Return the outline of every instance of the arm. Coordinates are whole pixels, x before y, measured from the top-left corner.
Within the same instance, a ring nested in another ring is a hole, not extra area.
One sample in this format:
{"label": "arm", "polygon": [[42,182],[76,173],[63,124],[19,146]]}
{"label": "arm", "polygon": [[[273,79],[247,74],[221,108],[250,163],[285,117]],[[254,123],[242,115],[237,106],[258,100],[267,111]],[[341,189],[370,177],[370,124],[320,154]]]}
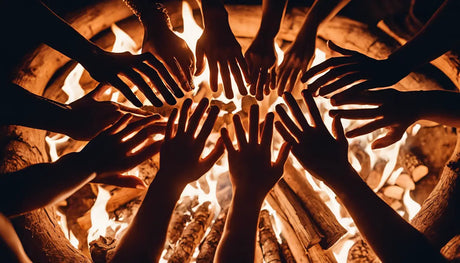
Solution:
{"label": "arm", "polygon": [[277,60],[275,49],[275,38],[279,30],[281,21],[286,8],[287,0],[264,0],[262,8],[263,10],[261,23],[257,34],[250,46],[245,54],[245,58],[248,65],[250,86],[250,93],[256,96],[256,100],[262,100],[264,93],[268,96],[270,89],[275,87],[275,77],[274,72],[271,72]]}
{"label": "arm", "polygon": [[303,129],[301,130],[290,118],[285,110],[279,104],[276,109],[284,125],[279,122],[275,125],[284,139],[293,143],[292,152],[306,170],[319,179],[326,183],[338,196],[354,220],[361,233],[375,252],[383,262],[446,262],[440,253],[434,249],[425,237],[408,223],[374,193],[352,168],[347,159],[348,144],[343,132],[339,117],[333,120],[333,131],[335,138],[331,135],[322,121],[320,114],[310,93],[304,91],[303,95],[314,126],[310,126],[292,95],[285,94],[285,99],[294,117]]}
{"label": "arm", "polygon": [[0,213],[0,255],[2,256],[2,260],[6,262],[31,263],[32,261],[28,257],[25,252],[20,240],[11,223],[4,215]]}
{"label": "arm", "polygon": [[281,96],[285,89],[290,92],[296,83],[300,72],[304,73],[312,64],[314,57],[316,37],[319,26],[324,22],[335,16],[337,12],[341,10],[350,0],[316,0],[308,12],[301,28],[295,40],[294,41],[285,53],[283,63],[279,66],[278,73],[279,78],[277,83],[278,91],[278,95]]}
{"label": "arm", "polygon": [[112,262],[157,262],[163,250],[169,221],[176,203],[187,184],[198,179],[210,169],[223,153],[224,149],[222,143],[218,141],[212,152],[204,158],[201,157],[206,141],[218,116],[219,110],[216,106],[211,107],[207,117],[198,135],[194,137],[198,126],[209,104],[208,99],[203,99],[196,108],[195,112],[188,119],[188,113],[193,101],[186,99],[182,106],[177,131],[173,135],[174,122],[177,115],[177,109],[174,109],[170,116],[165,133],[165,139],[160,151],[160,168],[146,195],[140,208],[127,231],[118,244]]}
{"label": "arm", "polygon": [[209,66],[210,76],[210,87],[213,92],[217,92],[218,88],[218,69],[222,79],[225,95],[229,99],[233,98],[234,94],[231,82],[230,71],[233,76],[238,87],[239,93],[244,96],[247,92],[242,76],[241,70],[247,81],[249,79],[247,75],[247,65],[241,51],[241,47],[232,32],[228,20],[228,15],[221,0],[202,0],[201,4],[205,29],[197,42],[196,51],[197,67],[195,75],[199,75],[203,72],[205,64],[205,55]]}
{"label": "arm", "polygon": [[226,129],[222,129],[221,134],[228,153],[228,158],[230,173],[230,177],[233,188],[233,197],[229,212],[223,232],[221,241],[217,247],[215,262],[253,262],[256,239],[257,226],[260,209],[266,195],[281,177],[283,173],[284,164],[288,156],[290,148],[286,143],[281,148],[278,158],[275,163],[271,161],[271,144],[273,129],[273,125],[274,113],[268,113],[265,119],[264,126],[261,132],[259,143],[259,109],[257,104],[251,106],[250,112],[249,129],[249,140],[246,140],[246,133],[238,115],[234,115],[233,121],[239,149],[235,149]]}
{"label": "arm", "polygon": [[125,3],[132,9],[143,25],[144,29],[144,36],[142,48],[143,52],[150,52],[161,59],[170,72],[172,73],[176,80],[180,82],[183,90],[190,91],[193,87],[192,76],[195,70],[194,57],[186,42],[175,34],[172,30],[172,26],[170,22],[169,17],[165,8],[154,0],[124,0]]}
{"label": "arm", "polygon": [[[8,216],[15,215],[36,209],[66,198],[82,186],[90,181],[102,183],[109,182],[116,185],[128,187],[144,187],[143,183],[139,178],[132,176],[122,176],[121,173],[131,169],[158,152],[159,142],[153,142],[148,138],[158,131],[156,125],[151,123],[157,119],[150,117],[128,124],[132,117],[130,115],[126,115],[115,124],[107,129],[87,144],[81,152],[68,154],[53,163],[46,163],[33,165],[21,170],[0,176],[1,198],[8,201],[0,204],[0,211]],[[137,134],[131,138],[122,142],[122,139],[133,132]],[[132,149],[141,147],[134,155]]]}

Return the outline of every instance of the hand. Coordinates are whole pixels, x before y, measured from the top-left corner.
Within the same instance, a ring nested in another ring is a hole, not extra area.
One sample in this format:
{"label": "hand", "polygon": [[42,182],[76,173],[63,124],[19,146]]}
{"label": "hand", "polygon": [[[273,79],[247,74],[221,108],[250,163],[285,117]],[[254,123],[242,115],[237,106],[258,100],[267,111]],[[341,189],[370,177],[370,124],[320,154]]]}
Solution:
{"label": "hand", "polygon": [[356,92],[358,91],[380,87],[385,87],[390,86],[396,83],[409,73],[407,69],[402,68],[397,64],[393,63],[389,60],[377,60],[369,57],[358,52],[342,48],[338,46],[331,41],[328,41],[328,47],[332,50],[338,52],[345,56],[331,58],[307,71],[302,78],[302,82],[305,82],[312,77],[329,69],[327,73],[320,77],[308,86],[309,91],[314,95],[319,89],[319,95],[324,96],[356,82],[361,81],[360,83],[355,85],[351,88]]}
{"label": "hand", "polygon": [[90,140],[100,132],[119,120],[125,113],[132,113],[144,116],[151,115],[151,113],[138,109],[129,107],[110,101],[97,101],[97,99],[111,86],[99,84],[95,89],[81,98],[69,104],[70,109],[69,114],[66,119],[61,120],[62,125],[65,129],[64,133],[76,140]]}
{"label": "hand", "polygon": [[300,72],[304,73],[311,65],[315,56],[315,52],[316,30],[304,34],[306,36],[298,36],[296,40],[284,54],[284,58],[281,64],[277,70],[278,79],[277,81],[278,95],[281,96],[285,90],[291,92],[295,86]]}
{"label": "hand", "polygon": [[229,67],[235,80],[241,95],[247,95],[247,91],[241,74],[241,70],[248,80],[247,74],[248,68],[241,52],[241,47],[234,36],[227,21],[223,22],[216,21],[215,25],[207,25],[197,43],[196,49],[197,67],[195,75],[198,75],[202,73],[204,69],[204,56],[206,56],[208,62],[210,73],[210,86],[212,91],[216,92],[218,88],[218,64],[219,67],[226,97],[230,99],[234,97],[230,76]]}
{"label": "hand", "polygon": [[104,183],[108,183],[120,186],[135,187],[144,187],[143,181],[133,176],[127,177],[120,174],[133,168],[160,151],[161,141],[153,141],[153,135],[162,132],[164,127],[154,123],[158,118],[154,116],[149,117],[130,123],[132,116],[130,113],[122,117],[119,121],[101,133],[88,143],[79,154],[81,161],[92,171],[97,173],[96,179],[92,182]]}
{"label": "hand", "polygon": [[181,86],[184,91],[190,91],[194,88],[193,83],[192,76],[195,70],[195,60],[193,54],[184,40],[179,37],[167,27],[159,29],[157,26],[153,30],[146,22],[144,25],[144,36],[142,50],[144,52],[150,52],[160,59],[175,78],[181,85]]}
{"label": "hand", "polygon": [[255,95],[257,100],[263,100],[263,95],[269,95],[270,91],[270,88],[275,89],[276,74],[274,69],[277,59],[274,44],[274,39],[271,38],[267,39],[256,37],[246,52],[245,57],[248,67],[249,72],[250,92],[251,95]]}
{"label": "hand", "polygon": [[289,117],[287,113],[281,105],[276,105],[276,110],[280,117],[282,122],[277,121],[275,125],[278,131],[285,140],[292,144],[292,152],[302,166],[312,174],[328,183],[336,181],[343,167],[348,166],[347,152],[348,144],[343,132],[343,129],[339,118],[334,119],[332,127],[335,138],[329,133],[322,120],[318,109],[310,93],[305,89],[302,94],[306,103],[313,125],[308,123],[294,97],[289,93],[284,93],[284,98],[297,123],[297,124]]}
{"label": "hand", "polygon": [[385,89],[385,90],[353,92],[347,91],[334,95],[331,99],[334,105],[356,104],[361,105],[377,105],[377,108],[357,109],[349,109],[331,110],[330,115],[340,118],[351,119],[372,119],[372,121],[362,126],[347,132],[346,136],[351,138],[366,134],[385,127],[388,131],[384,137],[378,139],[371,144],[373,149],[386,147],[400,140],[407,128],[413,123],[419,119],[419,113],[421,109],[420,105],[414,97],[414,92],[401,92],[394,89]]}
{"label": "hand", "polygon": [[250,110],[249,131],[249,140],[246,139],[246,133],[238,115],[234,115],[233,120],[238,146],[238,150],[235,149],[229,136],[227,131],[224,127],[221,131],[222,138],[228,153],[229,170],[234,191],[242,191],[263,199],[268,192],[277,182],[282,177],[284,164],[288,156],[290,148],[288,143],[283,144],[276,162],[271,162],[271,145],[273,130],[273,125],[274,113],[268,113],[265,119],[264,126],[260,136],[260,144],[259,141],[259,109],[258,105],[252,105]]}
{"label": "hand", "polygon": [[[117,89],[131,102],[137,107],[141,107],[142,103],[134,94],[126,83],[120,79],[119,74],[127,78],[135,85],[139,88],[139,89],[153,105],[159,107],[163,104],[143,78],[140,73],[146,76],[161,94],[166,102],[172,106],[177,102],[171,92],[178,98],[183,97],[183,93],[168,71],[161,62],[154,57],[151,53],[145,53],[138,55],[133,55],[129,52],[119,53],[101,51],[95,53],[93,56],[83,59],[82,64],[94,79],[103,83],[108,83]],[[171,90],[166,87],[166,82]]]}
{"label": "hand", "polygon": [[211,168],[224,152],[224,148],[222,142],[218,141],[212,151],[205,158],[201,158],[202,153],[207,139],[211,132],[220,110],[216,105],[211,107],[198,135],[195,137],[197,129],[209,103],[207,99],[202,99],[196,108],[194,113],[188,118],[189,111],[192,104],[192,99],[186,99],[182,106],[177,127],[174,133],[174,122],[177,116],[177,109],[173,110],[169,118],[165,133],[165,138],[160,153],[160,168],[157,177],[168,176],[165,179],[180,185],[176,188],[184,187],[187,184],[198,179]]}

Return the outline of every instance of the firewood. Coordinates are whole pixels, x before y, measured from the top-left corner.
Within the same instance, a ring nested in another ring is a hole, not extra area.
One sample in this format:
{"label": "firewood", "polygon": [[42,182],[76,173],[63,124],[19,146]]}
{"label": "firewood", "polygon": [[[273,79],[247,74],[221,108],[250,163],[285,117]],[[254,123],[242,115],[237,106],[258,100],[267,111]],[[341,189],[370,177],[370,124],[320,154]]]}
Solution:
{"label": "firewood", "polygon": [[314,190],[306,178],[304,172],[300,171],[293,166],[292,161],[288,161],[285,166],[284,178],[283,179],[297,196],[306,209],[320,231],[324,236],[320,243],[322,247],[326,249],[330,247],[346,233],[346,231],[339,223],[334,215]]}
{"label": "firewood", "polygon": [[296,263],[296,261],[293,255],[285,238],[281,234],[281,241],[280,248],[282,253],[283,259],[282,261],[288,263]]}
{"label": "firewood", "polygon": [[114,253],[110,253],[111,250],[115,249],[117,243],[115,239],[109,237],[105,237],[101,236],[99,238],[93,241],[89,244],[90,247],[91,257],[94,263],[103,263],[110,262],[109,257]]}
{"label": "firewood", "polygon": [[360,176],[365,182],[368,177],[371,170],[371,163],[369,154],[365,151],[364,147],[357,141],[356,141],[349,146],[349,152],[350,150],[359,162],[361,167],[361,169],[359,173]]}
{"label": "firewood", "polygon": [[458,235],[453,238],[441,249],[441,253],[446,259],[450,261],[459,260],[460,258],[460,235]]}
{"label": "firewood", "polygon": [[227,216],[227,210],[223,210],[219,215],[215,221],[209,233],[205,238],[203,242],[200,247],[200,251],[197,257],[196,263],[211,263],[213,262],[216,250],[221,238],[225,224]]}
{"label": "firewood", "polygon": [[189,262],[196,248],[201,241],[207,229],[210,224],[213,217],[214,211],[209,200],[200,205],[195,212],[193,216],[193,220],[186,227],[179,240],[175,248],[173,253],[168,262],[175,263],[182,263]]}
{"label": "firewood", "polygon": [[404,193],[404,189],[398,186],[394,185],[389,185],[391,186],[385,186],[387,187],[383,188],[383,193],[385,196],[399,200],[403,199],[402,198]]}
{"label": "firewood", "polygon": [[263,254],[264,262],[269,263],[280,263],[281,261],[280,250],[278,242],[275,234],[272,228],[270,217],[270,213],[265,209],[260,212],[258,225],[258,229],[259,241],[258,245],[260,245]]}
{"label": "firewood", "polygon": [[319,244],[316,244],[308,249],[308,256],[310,259],[312,263],[336,263],[335,257],[333,255],[330,251],[324,250],[323,250]]}
{"label": "firewood", "polygon": [[378,187],[383,174],[384,169],[387,163],[387,161],[382,159],[378,159],[374,165],[373,168],[368,177],[366,180],[366,182],[370,188],[374,189]]}
{"label": "firewood", "polygon": [[408,149],[405,148],[407,147],[402,147],[398,156],[398,161],[408,174],[412,176],[414,182],[417,182],[427,175],[429,171],[428,167],[420,160],[420,158],[413,153]]}
{"label": "firewood", "polygon": [[415,189],[415,185],[413,180],[412,179],[408,174],[402,173],[401,173],[397,179],[395,183],[395,184],[404,188],[404,189],[413,190]]}
{"label": "firewood", "polygon": [[364,240],[360,239],[361,240],[356,241],[354,245],[350,248],[348,255],[347,262],[350,263],[375,263],[380,262],[380,261],[376,255],[372,250],[370,247]]}

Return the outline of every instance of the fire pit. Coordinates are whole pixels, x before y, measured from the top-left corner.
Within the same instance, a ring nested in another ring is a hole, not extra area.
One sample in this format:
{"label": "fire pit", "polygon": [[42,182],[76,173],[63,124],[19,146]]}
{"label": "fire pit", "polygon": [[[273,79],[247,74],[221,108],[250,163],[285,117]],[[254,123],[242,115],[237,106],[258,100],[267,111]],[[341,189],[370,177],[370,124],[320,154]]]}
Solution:
{"label": "fire pit", "polygon": [[[260,262],[346,262],[377,259],[360,236],[352,220],[330,189],[303,170],[291,156],[285,167],[285,176],[267,197],[260,218],[256,259]],[[12,220],[27,252],[34,261],[70,262],[105,261],[137,209],[145,192],[135,189],[123,189],[106,186],[87,185],[65,201],[55,206],[31,212]],[[350,141],[350,160],[363,179],[393,208],[408,220],[412,219],[439,179],[439,173],[453,151],[457,136],[451,129],[439,126],[422,126],[416,123],[399,142],[380,151],[370,151],[370,144],[382,131]],[[231,186],[224,157],[213,169],[195,183],[187,186],[172,216],[162,260],[170,262],[211,262],[224,225],[227,207],[231,199]],[[77,99],[98,84],[80,66],[43,45],[30,55],[18,73],[16,82],[25,87],[34,87],[31,91],[64,103]],[[142,35],[142,27],[121,1],[103,1],[70,18],[75,27],[101,46],[119,52],[126,51],[139,52]],[[56,159],[66,153],[78,150],[85,144],[62,136],[16,126],[3,128],[2,133],[8,140],[3,144],[1,172],[18,170],[32,164]],[[384,58],[398,46],[397,42],[382,32],[351,20],[337,17],[323,27],[317,40],[316,64],[332,55],[325,47],[325,40],[330,39],[347,48],[355,49],[377,58]],[[222,109],[209,144],[216,143],[219,128],[231,126],[231,115],[236,114],[246,118],[251,104],[258,103],[251,95],[227,100],[222,94],[222,88],[213,95],[208,86],[208,70],[195,79],[197,89],[185,96],[197,101],[206,96]],[[230,24],[243,49],[247,48],[258,27],[261,11],[259,6],[228,6]],[[296,8],[289,11],[278,37],[278,60],[282,60],[282,49],[293,40],[306,12],[305,8]],[[183,7],[184,13],[171,13],[174,26],[183,16],[183,37],[193,51],[201,30],[193,18],[194,11],[187,5]],[[419,74],[411,74],[394,87],[401,90],[439,89],[445,81]],[[158,168],[158,156],[145,162],[129,173],[137,175],[148,183],[152,181]],[[282,101],[273,93],[260,103],[262,116]],[[327,126],[332,122],[327,113],[331,107],[326,98],[316,100]],[[168,117],[173,107],[166,105],[160,108],[149,106],[144,108]],[[111,90],[105,94],[106,98],[121,103],[128,103],[118,92]],[[343,122],[346,129],[361,124],[356,121]],[[281,145],[281,138],[274,136],[274,150]],[[294,95],[301,90],[300,86],[294,90]]]}

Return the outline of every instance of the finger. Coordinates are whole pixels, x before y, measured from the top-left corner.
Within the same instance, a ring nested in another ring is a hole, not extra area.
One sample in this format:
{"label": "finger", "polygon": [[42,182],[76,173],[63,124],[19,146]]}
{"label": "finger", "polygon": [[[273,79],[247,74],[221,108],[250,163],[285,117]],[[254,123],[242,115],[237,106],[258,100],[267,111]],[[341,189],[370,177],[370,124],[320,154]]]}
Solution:
{"label": "finger", "polygon": [[150,158],[154,155],[158,153],[161,149],[162,141],[157,141],[149,144],[145,146],[139,151],[138,151],[134,154],[128,157],[128,160],[132,168],[133,167],[134,167],[146,160]]}
{"label": "finger", "polygon": [[259,118],[259,108],[257,104],[253,104],[250,108],[249,121],[249,144],[258,144],[258,140],[259,132],[258,134]]}
{"label": "finger", "polygon": [[240,54],[236,56],[236,59],[245,79],[246,83],[248,83],[250,82],[250,78],[249,73],[248,66],[246,62],[246,61],[240,51]]}
{"label": "finger", "polygon": [[174,58],[168,61],[169,68],[171,69],[172,73],[180,83],[181,87],[184,91],[189,91],[191,90],[191,86],[190,88],[189,83],[185,74],[183,71],[181,66],[175,57]]}
{"label": "finger", "polygon": [[236,115],[233,116],[233,120],[236,138],[237,138],[238,146],[240,150],[246,146],[247,144],[246,133],[244,130],[241,120],[240,116],[236,114]]}
{"label": "finger", "polygon": [[387,134],[383,137],[378,139],[372,143],[371,148],[374,149],[378,149],[386,147],[391,145],[395,143],[401,139],[405,131],[406,130],[400,127],[397,127],[397,128],[389,130]]}
{"label": "finger", "polygon": [[334,117],[332,125],[332,132],[335,138],[338,142],[345,143],[343,142],[347,143],[347,141],[344,132],[343,126],[341,122],[341,118],[339,117]]}
{"label": "finger", "polygon": [[350,73],[355,73],[360,65],[355,63],[356,64],[348,64],[346,65],[333,68],[322,76],[315,80],[315,81],[308,85],[308,90],[309,88],[310,92],[314,93],[323,86],[328,83],[337,79],[338,78]]}
{"label": "finger", "polygon": [[342,88],[362,79],[363,79],[363,77],[361,73],[351,73],[339,79],[320,88],[319,93],[320,96],[325,96]]}
{"label": "finger", "polygon": [[219,67],[222,80],[224,88],[224,90],[226,98],[231,99],[232,99],[234,95],[233,92],[228,66],[226,61],[219,61]]}
{"label": "finger", "polygon": [[289,77],[289,80],[286,91],[291,92],[294,88],[297,81],[298,76],[300,71],[298,68],[294,68],[291,73]]}
{"label": "finger", "polygon": [[329,114],[331,115],[329,116],[337,116],[341,118],[348,119],[374,119],[383,116],[383,112],[382,112],[381,108],[374,108],[372,109],[356,109],[342,110],[344,109],[338,110],[330,110]]}
{"label": "finger", "polygon": [[165,133],[164,141],[170,140],[172,137],[173,130],[174,126],[174,123],[176,119],[178,111],[177,108],[174,108],[171,113],[168,120],[166,128]]}
{"label": "finger", "polygon": [[192,100],[188,98],[183,103],[180,113],[179,118],[176,135],[177,137],[177,135],[185,133],[185,129],[187,122],[188,117],[190,108],[192,104]]}
{"label": "finger", "polygon": [[294,136],[300,140],[300,139],[302,136],[302,132],[292,120],[288,115],[283,107],[279,104],[274,108],[280,117],[280,118],[283,123],[287,128]]}
{"label": "finger", "polygon": [[213,59],[208,58],[209,69],[210,73],[210,87],[213,92],[217,92],[218,88],[218,69],[217,62]]}
{"label": "finger", "polygon": [[228,131],[226,128],[222,128],[220,131],[221,133],[221,137],[226,148],[229,154],[230,155],[235,153],[236,151],[233,145],[232,141],[229,136]]}
{"label": "finger", "polygon": [[277,130],[282,137],[285,141],[291,144],[295,144],[296,142],[296,140],[294,138],[280,121],[276,121],[275,124],[275,126]]}
{"label": "finger", "polygon": [[276,87],[276,79],[277,75],[276,70],[271,70],[270,77],[270,87],[273,91]]}
{"label": "finger", "polygon": [[139,107],[143,106],[142,102],[136,97],[127,84],[126,84],[117,76],[115,76],[109,83],[114,87],[120,91],[126,98],[127,99],[137,107]]}
{"label": "finger", "polygon": [[[259,68],[256,67],[252,61],[251,55],[246,53],[245,58],[246,63],[248,67],[249,79],[249,84],[252,86],[257,80],[258,72]],[[252,92],[251,94],[253,95]]]}
{"label": "finger", "polygon": [[197,137],[196,141],[204,147],[204,145],[212,130],[220,110],[217,106],[213,105],[211,107],[207,117],[202,127],[200,132]]}
{"label": "finger", "polygon": [[237,85],[239,92],[242,96],[244,96],[248,94],[246,87],[242,78],[240,70],[235,59],[231,60],[230,59],[229,62],[230,69]]}
{"label": "finger", "polygon": [[302,93],[304,99],[311,117],[312,117],[313,124],[314,126],[319,128],[326,129],[326,127],[325,127],[319,111],[313,98],[311,93],[307,90],[303,90]]}
{"label": "finger", "polygon": [[[116,103],[116,106],[122,111],[128,113],[139,114],[137,115],[147,116],[151,115],[156,116],[157,119],[160,119],[161,117],[161,116],[157,114],[152,114],[154,113],[145,110],[139,109],[141,108],[136,108],[125,106],[126,105]],[[115,103],[114,101],[113,103]]]}
{"label": "finger", "polygon": [[87,95],[95,100],[99,99],[101,95],[110,88],[111,88],[111,86],[103,83],[99,83],[92,91],[87,94]]}
{"label": "finger", "polygon": [[283,71],[280,70],[281,73],[279,77],[278,84],[278,96],[282,96],[282,95],[284,92],[287,82],[289,78],[289,76],[292,70],[290,69],[292,68],[288,68]]}
{"label": "finger", "polygon": [[256,89],[256,99],[260,101],[264,100],[263,99],[263,88],[267,81],[268,74],[267,70],[263,69],[261,69],[258,77]]}
{"label": "finger", "polygon": [[158,133],[162,128],[163,127],[154,124],[153,125],[149,125],[145,127],[144,127],[131,138],[127,140],[124,144],[126,148],[132,150],[139,146],[148,139],[153,139],[151,136]]}
{"label": "finger", "polygon": [[351,56],[353,55],[360,54],[360,53],[355,51],[343,48],[335,44],[333,41],[329,40],[327,42],[327,46],[332,50],[337,52],[343,55],[347,55]]}
{"label": "finger", "polygon": [[109,128],[104,131],[105,133],[110,134],[114,134],[123,129],[129,122],[132,118],[133,116],[130,114],[126,114],[113,125]]}
{"label": "finger", "polygon": [[197,76],[203,73],[203,72],[205,68],[204,54],[204,50],[197,45],[196,48],[196,70],[194,75]]}
{"label": "finger", "polygon": [[[143,63],[142,63],[137,66],[137,69],[141,71],[142,73],[146,75],[153,84],[163,97],[166,102],[170,105],[175,105],[176,101],[174,97],[172,96],[171,92],[165,85],[160,77],[154,69],[147,65]],[[150,89],[148,90],[153,93]]]}
{"label": "finger", "polygon": [[213,150],[204,158],[200,161],[201,173],[205,173],[220,159],[224,152],[225,148],[223,142],[221,138],[219,138]]}
{"label": "finger", "polygon": [[144,60],[148,62],[158,73],[170,88],[175,96],[178,98],[183,98],[184,94],[177,83],[163,64],[150,53],[145,53],[141,55],[143,55],[145,59]]}
{"label": "finger", "polygon": [[194,61],[192,53],[191,56],[186,58],[180,59],[174,58],[177,63],[179,68],[180,68],[185,80],[188,91],[192,91],[192,85],[193,81],[192,81],[194,69]]}
{"label": "finger", "polygon": [[287,142],[285,142],[281,147],[276,161],[275,162],[274,166],[280,168],[284,167],[284,165],[287,159],[291,148],[291,144]]}
{"label": "finger", "polygon": [[380,91],[369,91],[365,90],[361,91],[355,91],[353,87],[345,91],[339,93],[331,97],[331,105],[337,106],[349,104],[368,105],[377,105],[379,106],[383,104],[384,99],[386,99],[386,95],[384,93],[380,93]]}
{"label": "finger", "polygon": [[268,112],[270,113],[267,113],[264,123],[261,139],[261,145],[266,148],[269,149],[271,149],[271,145],[273,132],[273,127],[274,115],[272,112]]}
{"label": "finger", "polygon": [[204,113],[208,106],[209,102],[208,98],[203,98],[199,103],[194,112],[191,116],[189,120],[189,123],[186,132],[187,135],[192,137],[195,135],[197,128]]}
{"label": "finger", "polygon": [[97,177],[90,182],[95,183],[99,183],[116,186],[121,187],[134,188],[141,189],[145,189],[147,188],[143,181],[139,178],[135,176],[127,175],[123,175],[118,173],[114,173],[112,174],[105,174],[101,177]]}
{"label": "finger", "polygon": [[158,117],[154,116],[149,116],[151,117],[147,117],[135,122],[130,123],[129,125],[120,132],[119,133],[120,138],[123,138],[129,135],[134,132],[138,131],[139,130],[146,125],[147,125],[156,121]]}
{"label": "finger", "polygon": [[302,77],[302,82],[306,82],[311,78],[316,75],[323,72],[332,67],[337,67],[349,64],[352,64],[357,62],[357,60],[351,57],[332,57],[321,63],[309,69]]}
{"label": "finger", "polygon": [[291,93],[285,92],[283,96],[284,99],[298,124],[301,126],[302,130],[306,131],[307,129],[311,128],[309,124],[299,106],[297,102]]}
{"label": "finger", "polygon": [[389,125],[390,123],[388,120],[384,119],[377,119],[379,120],[371,121],[371,122],[360,127],[347,132],[346,137],[352,138],[366,134],[367,134],[376,130],[384,127]]}
{"label": "finger", "polygon": [[132,83],[136,85],[139,89],[153,105],[157,107],[161,107],[163,104],[154,93],[150,87],[141,76],[140,74],[136,72],[132,69],[129,69],[122,73],[132,81]]}
{"label": "finger", "polygon": [[266,81],[264,85],[264,95],[267,96],[270,94],[271,77],[272,74],[267,72],[268,76],[267,75]]}

